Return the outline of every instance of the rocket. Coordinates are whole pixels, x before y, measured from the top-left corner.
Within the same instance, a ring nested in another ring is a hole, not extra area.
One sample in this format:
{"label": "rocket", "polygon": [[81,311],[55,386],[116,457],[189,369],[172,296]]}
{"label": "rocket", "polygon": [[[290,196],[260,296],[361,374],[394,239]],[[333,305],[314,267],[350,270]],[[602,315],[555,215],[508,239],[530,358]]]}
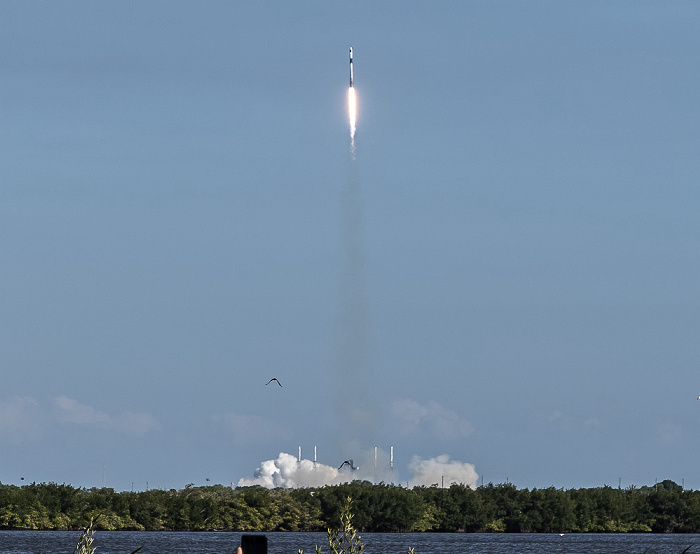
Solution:
{"label": "rocket", "polygon": [[349,85],[352,89],[354,87],[353,82],[354,78],[353,77],[353,49],[354,48],[350,47],[349,52],[349,57],[350,77]]}

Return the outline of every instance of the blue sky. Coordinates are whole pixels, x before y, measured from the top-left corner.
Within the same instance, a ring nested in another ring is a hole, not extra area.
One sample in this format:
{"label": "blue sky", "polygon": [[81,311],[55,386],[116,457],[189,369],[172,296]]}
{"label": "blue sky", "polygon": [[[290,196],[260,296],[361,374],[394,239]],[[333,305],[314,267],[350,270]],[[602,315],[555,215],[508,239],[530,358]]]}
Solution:
{"label": "blue sky", "polygon": [[[700,8],[695,2],[304,2],[6,2],[0,5],[0,262],[0,482],[52,481],[120,489],[240,482],[282,452],[309,458],[317,444],[319,461],[334,468],[349,457],[364,461],[378,445],[382,468],[393,444],[396,468],[384,480],[409,481],[420,464],[462,464],[487,482],[514,482],[518,487],[641,485],[668,478],[700,489],[696,468],[700,435],[698,229]],[[353,46],[358,103],[357,158],[351,160],[346,101],[349,46]],[[285,386],[264,385],[273,376]]]}

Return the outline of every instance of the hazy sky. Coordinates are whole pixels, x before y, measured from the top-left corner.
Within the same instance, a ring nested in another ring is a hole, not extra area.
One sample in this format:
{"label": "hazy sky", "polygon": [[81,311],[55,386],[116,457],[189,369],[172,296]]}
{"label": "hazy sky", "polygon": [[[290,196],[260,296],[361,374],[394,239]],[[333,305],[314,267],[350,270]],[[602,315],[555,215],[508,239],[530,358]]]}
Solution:
{"label": "hazy sky", "polygon": [[[382,479],[405,482],[427,464],[472,468],[485,483],[510,481],[520,487],[637,486],[668,478],[700,489],[697,465],[700,448],[700,230],[697,213],[700,203],[700,5],[696,2],[375,2],[49,2],[5,0],[0,12],[0,483],[55,482],[122,490],[238,482],[281,453],[312,458],[335,469],[349,457],[362,464],[378,445]],[[353,46],[358,109],[356,160],[351,159],[347,109],[348,47]],[[390,445],[395,449],[395,472],[386,474]]]}

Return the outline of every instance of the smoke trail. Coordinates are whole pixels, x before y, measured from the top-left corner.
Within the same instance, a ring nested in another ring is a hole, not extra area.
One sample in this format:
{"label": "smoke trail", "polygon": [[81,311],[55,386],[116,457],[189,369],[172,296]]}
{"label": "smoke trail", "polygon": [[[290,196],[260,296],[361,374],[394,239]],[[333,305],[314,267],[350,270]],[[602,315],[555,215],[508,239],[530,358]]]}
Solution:
{"label": "smoke trail", "polygon": [[356,99],[354,87],[350,86],[348,93],[348,106],[351,140],[351,157],[346,185],[342,190],[341,205],[341,232],[342,264],[339,292],[340,325],[337,345],[336,372],[337,392],[336,407],[340,420],[336,435],[340,453],[345,457],[357,457],[359,449],[375,442],[373,436],[377,427],[376,412],[367,380],[368,323],[365,272],[363,205],[358,164],[357,164],[354,138],[356,129]]}

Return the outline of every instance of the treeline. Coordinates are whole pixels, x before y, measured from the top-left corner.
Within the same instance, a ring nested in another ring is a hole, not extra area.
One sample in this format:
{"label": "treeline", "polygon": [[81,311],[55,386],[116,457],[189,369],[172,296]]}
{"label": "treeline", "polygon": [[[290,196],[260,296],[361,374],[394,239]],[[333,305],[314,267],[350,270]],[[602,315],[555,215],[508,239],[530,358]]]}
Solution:
{"label": "treeline", "polygon": [[109,488],[77,488],[64,484],[0,485],[0,529],[78,529],[95,522],[95,528],[106,530],[151,530],[320,531],[339,527],[341,510],[347,496],[353,499],[354,527],[363,532],[654,532],[700,533],[700,491],[685,491],[670,480],[651,487],[568,489],[518,489],[511,484],[481,486],[474,490],[466,486],[404,488],[392,485],[356,481],[346,484],[317,488],[268,490],[260,487],[231,488],[220,485],[140,492],[117,492]]}

